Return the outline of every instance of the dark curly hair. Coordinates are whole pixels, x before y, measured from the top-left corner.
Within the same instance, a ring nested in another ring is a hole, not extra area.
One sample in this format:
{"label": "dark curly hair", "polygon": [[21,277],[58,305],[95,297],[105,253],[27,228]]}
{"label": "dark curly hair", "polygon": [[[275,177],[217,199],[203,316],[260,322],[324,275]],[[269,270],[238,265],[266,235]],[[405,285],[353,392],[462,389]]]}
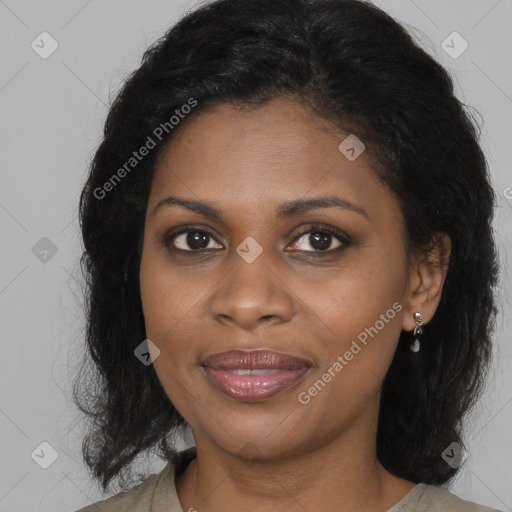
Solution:
{"label": "dark curly hair", "polygon": [[[105,492],[114,478],[124,478],[137,455],[152,449],[166,461],[177,462],[176,439],[187,424],[166,395],[152,366],[141,365],[133,350],[146,338],[139,284],[139,270],[145,215],[156,158],[173,135],[209,105],[227,102],[254,109],[282,95],[304,103],[318,115],[364,141],[378,174],[397,195],[405,221],[407,254],[430,254],[439,233],[448,233],[453,247],[439,307],[424,331],[421,352],[410,352],[411,333],[402,331],[395,355],[383,383],[377,438],[377,456],[384,467],[395,475],[419,483],[444,484],[459,471],[446,463],[440,455],[454,441],[464,447],[462,420],[481,394],[491,357],[491,337],[497,312],[495,290],[499,271],[492,225],[495,199],[474,116],[454,95],[453,82],[447,71],[420,47],[403,27],[379,8],[361,0],[219,0],[203,5],[184,17],[144,53],[141,66],[128,77],[112,104],[105,123],[103,138],[95,154],[80,199],[79,212],[84,251],[80,261],[85,280],[87,316],[87,348],[94,365],[85,382],[75,381],[73,398],[90,423],[82,447],[84,461]],[[150,135],[155,146],[128,173],[126,163],[137,149],[147,143]],[[185,112],[178,124],[169,122],[171,116]]]}

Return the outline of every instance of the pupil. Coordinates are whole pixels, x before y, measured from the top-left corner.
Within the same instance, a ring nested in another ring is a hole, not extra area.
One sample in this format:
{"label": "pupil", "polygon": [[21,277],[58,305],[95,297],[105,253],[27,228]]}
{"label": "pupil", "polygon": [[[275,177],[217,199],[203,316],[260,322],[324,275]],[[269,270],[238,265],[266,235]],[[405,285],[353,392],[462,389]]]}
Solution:
{"label": "pupil", "polygon": [[208,243],[206,239],[207,239],[208,235],[198,232],[190,232],[187,237],[187,242],[189,246],[193,248],[196,247],[204,248],[208,246]]}
{"label": "pupil", "polygon": [[310,243],[314,248],[316,243],[317,244],[321,247],[317,247],[317,248],[324,249],[328,249],[330,245],[330,234],[312,233],[310,236]]}

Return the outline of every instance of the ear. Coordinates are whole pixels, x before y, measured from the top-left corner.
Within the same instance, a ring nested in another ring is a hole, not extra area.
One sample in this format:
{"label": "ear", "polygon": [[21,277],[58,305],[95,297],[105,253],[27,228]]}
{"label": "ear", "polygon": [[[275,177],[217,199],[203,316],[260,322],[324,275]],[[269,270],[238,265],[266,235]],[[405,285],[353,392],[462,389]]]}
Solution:
{"label": "ear", "polygon": [[436,232],[432,240],[432,247],[427,255],[417,255],[412,257],[409,273],[407,298],[405,302],[404,313],[402,324],[402,329],[406,331],[412,331],[415,327],[414,313],[419,312],[422,316],[425,325],[433,318],[438,306],[446,276],[452,247],[450,238],[446,233]]}

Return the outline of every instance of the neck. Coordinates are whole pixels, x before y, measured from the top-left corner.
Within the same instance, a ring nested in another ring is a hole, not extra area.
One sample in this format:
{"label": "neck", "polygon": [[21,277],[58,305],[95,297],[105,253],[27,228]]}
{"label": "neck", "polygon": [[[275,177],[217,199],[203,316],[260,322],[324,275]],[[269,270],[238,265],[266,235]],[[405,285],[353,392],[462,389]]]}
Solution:
{"label": "neck", "polygon": [[240,457],[223,450],[207,438],[195,433],[197,456],[182,474],[176,478],[176,488],[183,510],[195,509],[200,512],[232,512],[242,510],[283,512],[321,510],[325,512],[367,512],[384,512],[398,502],[414,487],[415,483],[392,475],[381,465],[376,456],[375,433],[358,425],[345,433],[300,452],[284,456],[253,459]]}

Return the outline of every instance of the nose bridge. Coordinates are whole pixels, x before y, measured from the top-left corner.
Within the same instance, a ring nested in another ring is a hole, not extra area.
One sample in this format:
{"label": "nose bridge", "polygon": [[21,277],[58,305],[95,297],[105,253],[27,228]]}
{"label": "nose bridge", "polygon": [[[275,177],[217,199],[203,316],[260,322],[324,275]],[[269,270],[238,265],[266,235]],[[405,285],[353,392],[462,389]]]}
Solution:
{"label": "nose bridge", "polygon": [[276,257],[269,248],[264,249],[254,238],[248,237],[234,249],[230,255],[230,269],[221,287],[214,296],[212,303],[212,312],[217,320],[228,320],[237,323],[246,328],[250,328],[258,322],[262,317],[278,317],[284,321],[288,321],[293,313],[291,297],[286,288],[279,278],[279,270],[276,264]]}

